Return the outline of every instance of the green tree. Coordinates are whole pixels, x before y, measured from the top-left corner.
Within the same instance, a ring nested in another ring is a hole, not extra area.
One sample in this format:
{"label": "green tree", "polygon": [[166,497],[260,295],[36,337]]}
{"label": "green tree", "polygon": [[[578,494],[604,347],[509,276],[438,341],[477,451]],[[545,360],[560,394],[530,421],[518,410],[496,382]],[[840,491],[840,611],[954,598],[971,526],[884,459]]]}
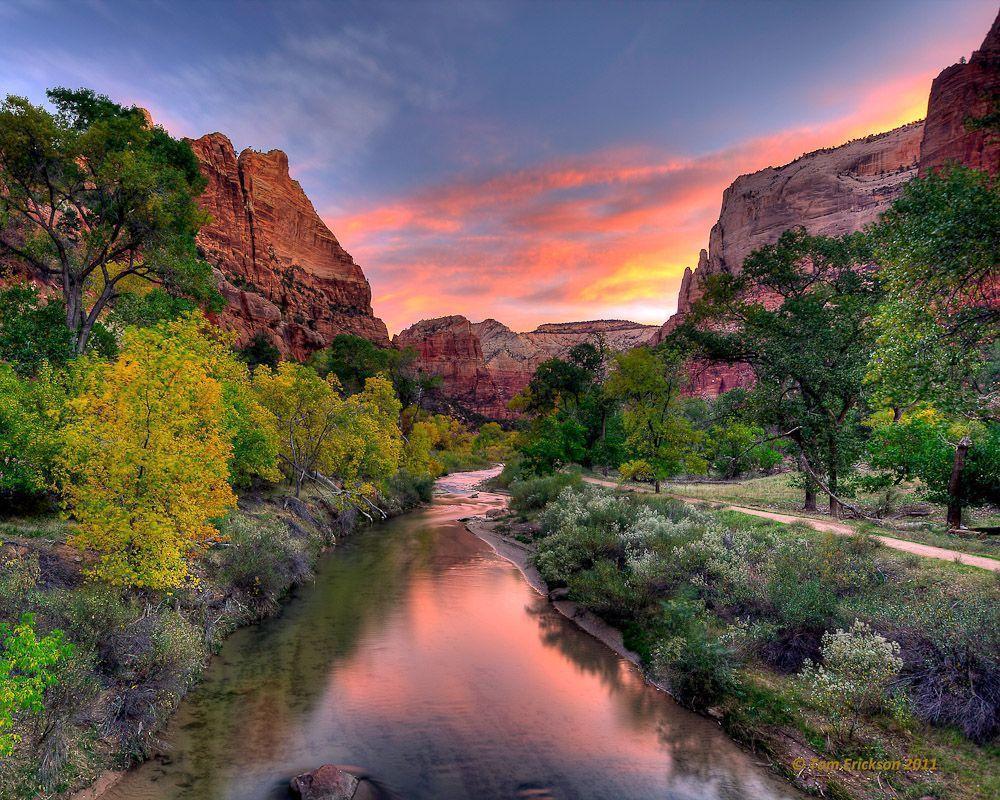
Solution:
{"label": "green tree", "polygon": [[42,711],[45,691],[57,682],[56,666],[73,655],[74,647],[64,640],[62,630],[40,638],[35,633],[33,616],[25,614],[15,626],[0,622],[0,756],[9,756],[20,737],[11,731],[16,718],[23,714],[38,714]]}
{"label": "green tree", "polygon": [[[953,529],[962,527],[962,506],[978,499],[980,475],[973,468],[989,461],[990,435],[981,433],[975,438],[953,433],[970,419],[981,421],[980,431],[990,431],[1000,420],[1000,336],[1000,179],[958,165],[910,182],[888,212],[867,232],[886,292],[875,319],[878,339],[867,376],[878,401],[894,409],[894,422],[899,423],[905,411],[929,403],[948,417],[931,426],[926,418],[913,418],[897,432],[883,426],[876,439],[885,449],[873,449],[872,457],[884,470],[892,471],[889,455],[900,458],[895,471],[920,477],[930,492],[948,504],[947,522]],[[950,466],[946,470],[941,459],[950,451]]]}
{"label": "green tree", "polygon": [[354,394],[363,390],[368,378],[383,376],[391,381],[404,407],[419,403],[425,392],[439,384],[441,380],[435,376],[420,375],[415,368],[416,351],[412,348],[382,348],[364,338],[349,334],[337,334],[328,347],[313,354],[308,362],[322,378],[331,374],[335,375],[346,394]]}
{"label": "green tree", "polygon": [[885,290],[875,321],[879,339],[869,367],[869,379],[879,400],[900,412],[924,400],[965,413],[996,414],[997,385],[984,385],[980,380],[988,346],[996,342],[1000,320],[1000,303],[996,302],[1000,284],[1000,180],[966,167],[953,167],[909,182],[898,200],[867,233]]}
{"label": "green tree", "polygon": [[660,491],[660,482],[665,478],[684,472],[703,472],[706,465],[695,449],[702,436],[684,415],[682,390],[686,379],[682,359],[679,354],[666,348],[651,349],[643,347],[618,354],[605,387],[608,396],[619,401],[623,408],[622,416],[628,453],[635,460],[643,461],[650,468],[656,493]]}
{"label": "green tree", "polygon": [[60,371],[44,364],[34,378],[21,378],[8,364],[0,363],[0,497],[10,502],[44,494],[54,488],[57,461],[62,445],[61,428],[64,422],[68,401],[76,390],[77,370]]}
{"label": "green tree", "polygon": [[869,464],[885,482],[899,483],[905,480],[917,479],[921,482],[924,494],[929,500],[947,504],[947,523],[956,530],[963,526],[963,509],[968,505],[979,505],[995,501],[1000,483],[1000,423],[986,423],[950,418],[933,409],[920,409],[875,427],[869,447]]}
{"label": "green tree", "polygon": [[245,346],[241,347],[237,351],[241,359],[247,363],[248,367],[252,370],[259,366],[264,365],[272,369],[276,368],[281,359],[281,354],[279,350],[265,333],[258,331]]}
{"label": "green tree", "polygon": [[35,375],[44,362],[57,366],[65,364],[73,353],[73,339],[65,324],[65,313],[60,303],[52,300],[41,302],[36,288],[29,285],[17,285],[0,290],[0,306],[3,310],[0,320],[0,361],[7,361],[20,375]]}
{"label": "green tree", "polygon": [[704,296],[697,304],[691,321],[676,333],[678,341],[692,343],[700,354],[719,362],[751,364],[760,383],[756,393],[763,417],[795,444],[808,479],[822,486],[830,498],[830,514],[841,515],[842,481],[853,471],[862,452],[865,433],[861,426],[865,397],[864,377],[875,347],[875,332],[871,323],[880,295],[877,277],[872,270],[855,268],[869,260],[863,238],[854,235],[840,239],[809,235],[800,229],[784,232],[777,243],[760,248],[746,259],[740,276],[722,274],[710,281]]}
{"label": "green tree", "polygon": [[205,184],[189,144],[171,138],[162,128],[151,126],[139,108],[126,109],[89,90],[52,89],[47,93],[56,113],[16,96],[7,96],[0,106],[0,253],[15,258],[62,288],[66,328],[72,333],[75,351],[82,354],[103,311],[115,300],[124,281],[139,277],[203,299],[221,300],[213,288],[210,267],[196,256],[194,236],[205,217],[195,202]]}

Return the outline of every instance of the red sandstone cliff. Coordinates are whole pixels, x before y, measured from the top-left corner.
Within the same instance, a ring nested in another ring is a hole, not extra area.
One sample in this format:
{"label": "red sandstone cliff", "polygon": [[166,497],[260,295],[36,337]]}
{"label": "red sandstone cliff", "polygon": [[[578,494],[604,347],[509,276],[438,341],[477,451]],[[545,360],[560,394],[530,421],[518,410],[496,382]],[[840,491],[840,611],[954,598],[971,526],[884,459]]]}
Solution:
{"label": "red sandstone cliff", "polygon": [[499,402],[497,388],[487,368],[480,341],[468,319],[457,315],[420,321],[394,337],[393,344],[400,348],[412,348],[417,352],[416,368],[422,373],[441,377],[440,395],[448,401],[457,404],[462,411],[500,418],[509,415]]}
{"label": "red sandstone cliff", "polygon": [[219,316],[220,323],[237,331],[243,343],[259,332],[266,334],[283,353],[300,359],[325,345],[338,333],[353,333],[385,346],[389,343],[386,327],[372,312],[370,287],[362,271],[317,214],[298,182],[290,178],[287,157],[280,149],[262,153],[247,149],[237,156],[228,137],[215,132],[190,142],[209,183],[199,203],[211,216],[211,222],[202,229],[197,239],[200,252],[215,268],[227,307]]}
{"label": "red sandstone cliff", "polygon": [[970,129],[967,124],[970,119],[977,119],[1000,110],[1000,13],[979,49],[973,53],[968,63],[955,64],[941,72],[932,83],[920,152],[920,173],[924,174],[933,169],[954,162],[996,174],[1000,173],[1000,134],[981,129]]}
{"label": "red sandstone cliff", "polygon": [[400,333],[393,341],[399,347],[413,347],[418,353],[417,368],[423,372],[440,376],[442,380],[441,394],[469,411],[488,417],[502,419],[514,416],[507,408],[508,401],[526,386],[538,365],[549,358],[564,357],[573,346],[584,342],[603,343],[609,352],[616,352],[648,343],[658,331],[658,327],[617,320],[545,324],[530,332],[520,333],[493,319],[471,324],[465,317],[454,316],[422,321]]}

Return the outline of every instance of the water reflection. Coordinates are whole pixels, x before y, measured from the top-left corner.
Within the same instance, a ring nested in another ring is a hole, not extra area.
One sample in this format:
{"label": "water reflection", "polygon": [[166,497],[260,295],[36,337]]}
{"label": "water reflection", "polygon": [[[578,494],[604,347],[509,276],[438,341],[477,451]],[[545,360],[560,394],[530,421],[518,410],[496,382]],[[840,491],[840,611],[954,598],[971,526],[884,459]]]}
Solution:
{"label": "water reflection", "polygon": [[495,495],[468,496],[469,477],[451,478],[432,507],[360,534],[322,564],[314,585],[304,588],[278,619],[231,637],[200,688],[183,706],[169,732],[170,758],[138,768],[109,795],[115,799],[255,800],[280,796],[290,775],[328,762],[360,765],[402,798],[665,798],[709,800],[793,797],[793,793],[757,768],[713,723],[686,712],[643,682],[635,668],[563,618],[526,583],[518,571],[464,529],[456,519],[503,503]]}

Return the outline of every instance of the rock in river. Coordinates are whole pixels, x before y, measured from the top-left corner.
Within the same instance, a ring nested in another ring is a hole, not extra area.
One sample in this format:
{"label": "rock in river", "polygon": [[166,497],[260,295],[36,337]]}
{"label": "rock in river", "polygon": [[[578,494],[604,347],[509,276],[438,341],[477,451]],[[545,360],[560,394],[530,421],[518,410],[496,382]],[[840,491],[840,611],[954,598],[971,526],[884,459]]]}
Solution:
{"label": "rock in river", "polygon": [[291,782],[292,795],[303,800],[377,800],[384,796],[371,781],[363,777],[358,777],[333,764],[326,764],[313,771],[296,776]]}

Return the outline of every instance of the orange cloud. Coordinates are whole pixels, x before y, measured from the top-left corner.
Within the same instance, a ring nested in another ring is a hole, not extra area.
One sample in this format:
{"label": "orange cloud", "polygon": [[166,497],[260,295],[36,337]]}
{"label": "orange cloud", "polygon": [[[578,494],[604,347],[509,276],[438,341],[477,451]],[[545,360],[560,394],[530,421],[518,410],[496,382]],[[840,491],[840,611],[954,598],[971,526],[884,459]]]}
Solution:
{"label": "orange cloud", "polygon": [[723,189],[740,174],[788,162],[805,152],[901,125],[923,116],[930,79],[927,74],[908,74],[858,93],[853,112],[833,120],[781,131],[702,155],[683,157],[646,148],[614,148],[513,171],[463,177],[327,220],[372,279],[375,309],[394,332],[424,317],[461,313],[475,320],[493,316],[518,329],[529,329],[542,322],[620,316],[658,324],[673,312],[683,268],[694,265],[717,217]]}

